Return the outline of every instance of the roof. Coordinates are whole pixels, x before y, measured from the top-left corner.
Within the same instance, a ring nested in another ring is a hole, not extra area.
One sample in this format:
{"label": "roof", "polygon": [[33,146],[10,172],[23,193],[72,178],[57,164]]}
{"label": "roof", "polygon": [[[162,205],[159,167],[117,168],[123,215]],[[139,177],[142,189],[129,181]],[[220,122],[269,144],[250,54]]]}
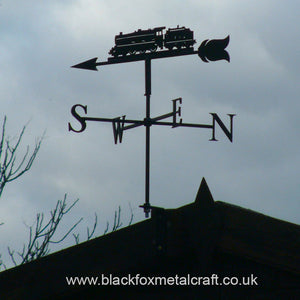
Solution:
{"label": "roof", "polygon": [[[136,271],[155,272],[155,268],[176,272],[177,268],[187,271],[194,265],[193,260],[197,260],[199,265],[197,270],[207,271],[209,259],[214,251],[245,259],[251,262],[271,267],[299,278],[300,272],[300,226],[280,220],[237,206],[219,201],[214,201],[204,178],[203,178],[194,202],[185,206],[175,209],[165,209],[157,208],[153,210],[151,219],[146,220],[103,236],[49,255],[29,263],[0,273],[0,285],[1,295],[6,299],[24,299],[30,295],[30,299],[44,299],[41,295],[50,295],[53,299],[53,293],[61,294],[68,293],[75,288],[66,285],[65,276],[97,276],[101,274],[122,274]],[[186,263],[191,260],[190,264]]]}

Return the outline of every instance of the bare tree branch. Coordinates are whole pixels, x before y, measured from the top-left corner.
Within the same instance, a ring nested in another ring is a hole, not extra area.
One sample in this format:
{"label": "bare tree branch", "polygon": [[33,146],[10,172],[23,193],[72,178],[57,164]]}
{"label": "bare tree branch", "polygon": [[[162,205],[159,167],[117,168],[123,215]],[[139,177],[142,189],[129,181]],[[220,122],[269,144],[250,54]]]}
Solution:
{"label": "bare tree branch", "polygon": [[97,215],[95,212],[95,219],[93,228],[91,234],[88,227],[87,228],[87,240],[90,240],[93,236],[95,232],[97,226],[98,218],[97,220]]}
{"label": "bare tree branch", "polygon": [[[27,245],[23,245],[22,251],[16,252],[8,247],[8,252],[12,262],[15,266],[29,262],[45,255],[49,254],[50,250],[49,245],[53,243],[57,244],[62,242],[65,238],[71,234],[71,233],[84,218],[80,218],[61,238],[55,240],[53,237],[64,215],[70,212],[70,211],[78,201],[78,199],[69,206],[67,208],[66,200],[67,196],[65,193],[63,200],[58,200],[54,209],[50,211],[50,219],[44,224],[44,213],[38,213],[36,216],[36,221],[34,226],[28,226],[29,230],[29,236]],[[111,232],[115,231],[122,227],[121,216],[121,207],[119,206],[114,215],[114,220]],[[98,221],[97,213],[95,216],[94,224],[91,231],[87,226],[87,235],[86,242],[94,237]],[[80,243],[79,234],[72,233],[76,244]],[[130,205],[131,214],[128,226],[131,225],[134,217],[132,209]],[[109,222],[107,222],[103,235],[105,235],[109,230]],[[6,267],[1,260],[1,254],[0,256],[0,267],[6,268]],[[17,253],[18,260],[15,258]]]}
{"label": "bare tree branch", "polygon": [[122,223],[120,221],[121,209],[120,205],[118,208],[118,212],[116,211],[115,210],[114,222],[112,232],[116,231],[116,230],[122,226]]}
{"label": "bare tree branch", "polygon": [[1,254],[0,257],[0,271],[3,267],[4,271],[6,269],[6,265],[4,264],[1,258]]}
{"label": "bare tree branch", "polygon": [[19,135],[15,144],[13,146],[11,139],[5,137],[6,125],[6,121],[7,119],[5,115],[3,122],[0,145],[0,198],[2,194],[6,184],[15,180],[21,176],[25,173],[30,170],[39,150],[45,134],[37,140],[33,150],[31,154],[29,155],[30,150],[28,145],[26,151],[19,163],[17,165],[17,159],[19,147],[26,129],[26,124]]}
{"label": "bare tree branch", "polygon": [[75,234],[73,232],[73,236],[75,240],[75,244],[78,245],[79,243],[79,233]]}
{"label": "bare tree branch", "polygon": [[109,222],[106,222],[106,227],[103,233],[104,236],[108,231],[109,229]]}
{"label": "bare tree branch", "polygon": [[133,222],[133,220],[134,216],[132,207],[130,203],[129,204],[131,214],[130,219],[128,225],[129,227]]}
{"label": "bare tree branch", "polygon": [[29,239],[27,245],[24,244],[22,251],[17,253],[21,262],[17,263],[15,256],[15,251],[12,251],[8,246],[8,252],[14,265],[22,264],[26,263],[43,256],[47,255],[50,251],[49,245],[55,243],[55,244],[60,243],[71,233],[82,220],[83,218],[79,219],[62,237],[57,240],[54,239],[54,235],[57,231],[58,227],[61,222],[62,218],[71,210],[78,201],[78,199],[75,201],[68,207],[66,201],[67,195],[65,194],[63,200],[58,200],[54,209],[50,211],[50,216],[49,221],[44,224],[44,213],[38,213],[36,217],[35,227],[31,226],[29,228]]}
{"label": "bare tree branch", "polygon": [[[91,228],[87,227],[87,236],[86,241],[88,241],[92,239],[95,233],[96,228],[98,224],[98,218],[96,212],[95,214],[95,218],[93,228],[91,232],[90,233],[90,229]],[[75,243],[76,245],[80,243],[80,235],[78,232],[77,234],[73,234],[74,240],[75,238]]]}

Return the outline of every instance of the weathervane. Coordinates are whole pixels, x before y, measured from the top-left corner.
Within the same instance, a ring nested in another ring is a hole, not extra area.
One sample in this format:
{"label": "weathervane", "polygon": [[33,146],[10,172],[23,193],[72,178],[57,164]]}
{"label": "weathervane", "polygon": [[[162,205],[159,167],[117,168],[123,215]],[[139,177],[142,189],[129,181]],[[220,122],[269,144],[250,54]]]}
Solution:
{"label": "weathervane", "polygon": [[[80,130],[74,129],[69,122],[68,127],[69,131],[78,132],[83,132],[86,128],[86,121],[108,122],[112,122],[114,140],[115,144],[122,141],[124,131],[130,129],[141,126],[145,126],[146,130],[145,177],[145,203],[141,206],[144,210],[146,218],[149,217],[150,212],[153,207],[150,204],[150,127],[154,125],[169,126],[173,128],[180,127],[206,128],[212,130],[212,137],[209,141],[218,141],[215,137],[215,125],[218,124],[231,143],[233,139],[233,118],[236,114],[227,114],[230,118],[230,129],[227,128],[216,113],[210,113],[212,116],[212,124],[202,124],[182,123],[181,110],[182,98],[172,99],[172,111],[166,114],[152,118],[150,114],[151,78],[151,60],[161,58],[197,54],[205,62],[221,60],[225,60],[230,61],[229,54],[225,49],[229,42],[229,35],[224,39],[204,40],[199,47],[197,52],[193,47],[196,42],[194,39],[193,32],[188,28],[178,26],[175,28],[170,28],[164,33],[165,27],[157,27],[153,29],[143,30],[140,29],[132,33],[126,34],[121,33],[115,37],[115,45],[109,52],[110,56],[107,61],[101,62],[97,62],[98,58],[94,58],[71,67],[97,71],[97,66],[145,60],[145,86],[146,108],[146,114],[144,120],[134,120],[126,119],[125,114],[121,117],[111,118],[103,118],[82,116],[76,108],[81,108],[84,114],[87,115],[87,106],[79,104],[74,105],[71,109],[71,113],[81,126]],[[168,122],[160,120],[171,118],[173,119]],[[157,51],[158,47],[162,50]]]}

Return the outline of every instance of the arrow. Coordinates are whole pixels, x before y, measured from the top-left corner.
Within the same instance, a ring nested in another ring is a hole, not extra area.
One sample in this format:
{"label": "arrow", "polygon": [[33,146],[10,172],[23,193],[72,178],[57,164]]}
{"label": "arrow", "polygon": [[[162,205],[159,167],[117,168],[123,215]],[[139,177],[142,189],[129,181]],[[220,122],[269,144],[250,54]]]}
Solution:
{"label": "arrow", "polygon": [[97,67],[97,63],[96,62],[98,58],[96,57],[94,58],[81,63],[77,64],[71,67],[74,68],[86,69],[89,70],[98,71],[96,65]]}
{"label": "arrow", "polygon": [[122,63],[152,59],[164,58],[171,57],[196,54],[205,62],[226,59],[229,63],[230,59],[228,52],[225,49],[229,43],[229,35],[224,39],[204,40],[199,47],[197,51],[192,48],[181,49],[171,50],[165,50],[156,52],[144,53],[132,55],[128,55],[116,57],[109,57],[107,61],[97,62],[97,57],[75,65],[71,68],[76,68],[97,71],[97,66],[104,65]]}
{"label": "arrow", "polygon": [[97,58],[94,58],[78,64],[71,67],[74,68],[85,69],[90,70],[97,71],[97,66],[104,65],[122,63],[137,61],[139,61],[149,59],[154,59],[170,57],[195,54],[199,53],[192,48],[189,49],[171,50],[169,50],[150,53],[148,53],[131,55],[116,57],[111,57],[107,59],[109,60],[102,62],[97,62]]}

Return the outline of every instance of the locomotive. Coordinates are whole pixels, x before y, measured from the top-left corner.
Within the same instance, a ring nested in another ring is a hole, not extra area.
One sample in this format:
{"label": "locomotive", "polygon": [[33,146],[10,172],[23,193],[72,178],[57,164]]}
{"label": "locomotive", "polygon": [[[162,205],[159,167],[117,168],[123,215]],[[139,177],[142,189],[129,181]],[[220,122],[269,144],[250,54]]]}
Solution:
{"label": "locomotive", "polygon": [[193,46],[196,42],[193,37],[193,32],[189,28],[181,27],[177,26],[176,28],[169,28],[164,35],[163,31],[166,27],[157,27],[153,29],[143,30],[140,29],[132,33],[124,34],[121,31],[120,34],[115,36],[115,46],[108,52],[115,58],[122,55],[126,56],[127,54],[132,55],[136,53],[145,53],[146,51],[155,52],[158,48],[163,49],[164,47],[171,51],[174,48],[180,49],[183,48],[189,48]]}

